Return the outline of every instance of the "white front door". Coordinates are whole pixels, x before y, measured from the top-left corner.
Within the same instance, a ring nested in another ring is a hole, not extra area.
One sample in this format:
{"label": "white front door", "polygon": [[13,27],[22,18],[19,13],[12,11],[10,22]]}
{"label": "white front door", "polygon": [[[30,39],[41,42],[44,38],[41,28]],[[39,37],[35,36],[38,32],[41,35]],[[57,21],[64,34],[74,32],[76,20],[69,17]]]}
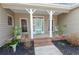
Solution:
{"label": "white front door", "polygon": [[33,20],[33,29],[34,27],[33,32],[35,34],[43,34],[44,32],[44,21],[43,17],[34,17]]}

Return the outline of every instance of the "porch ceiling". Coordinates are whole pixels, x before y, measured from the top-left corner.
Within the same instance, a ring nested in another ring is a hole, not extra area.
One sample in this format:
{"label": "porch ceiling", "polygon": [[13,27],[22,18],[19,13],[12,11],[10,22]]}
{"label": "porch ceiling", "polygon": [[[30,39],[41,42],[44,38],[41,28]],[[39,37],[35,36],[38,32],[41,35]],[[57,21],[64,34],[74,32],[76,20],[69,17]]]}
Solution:
{"label": "porch ceiling", "polygon": [[6,4],[2,4],[3,8],[9,9],[16,13],[27,13],[28,15],[28,12],[26,12],[25,8],[30,8],[37,9],[37,11],[33,14],[42,14],[47,15],[49,14],[45,11],[47,10],[51,10],[55,11],[55,14],[53,15],[57,15],[63,13],[68,13],[69,11],[69,10],[65,8],[60,8],[62,7],[58,8],[60,7],[53,7],[49,6],[51,7],[47,6],[48,7],[44,6],[37,6],[39,5],[35,6],[37,5],[24,4],[20,4],[16,3],[18,4],[14,3],[4,3]]}
{"label": "porch ceiling", "polygon": [[[46,10],[41,10],[37,9],[34,13],[34,15],[39,15],[37,14],[42,15],[49,15]],[[24,9],[25,10],[14,9],[10,9],[15,13],[23,13],[30,14]],[[57,10],[54,15],[57,15],[62,13],[64,12],[59,11],[61,12],[57,12]]]}

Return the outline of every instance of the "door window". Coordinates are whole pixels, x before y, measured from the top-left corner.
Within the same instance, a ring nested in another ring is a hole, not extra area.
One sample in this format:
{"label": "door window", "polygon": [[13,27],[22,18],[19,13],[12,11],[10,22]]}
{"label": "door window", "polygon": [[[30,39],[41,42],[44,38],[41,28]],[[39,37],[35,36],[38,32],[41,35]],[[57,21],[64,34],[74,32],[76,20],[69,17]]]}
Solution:
{"label": "door window", "polygon": [[21,22],[22,32],[27,32],[27,20],[25,19],[21,19]]}
{"label": "door window", "polygon": [[33,20],[33,27],[34,29],[33,30],[34,34],[42,34],[44,31],[44,21],[43,17],[34,17]]}

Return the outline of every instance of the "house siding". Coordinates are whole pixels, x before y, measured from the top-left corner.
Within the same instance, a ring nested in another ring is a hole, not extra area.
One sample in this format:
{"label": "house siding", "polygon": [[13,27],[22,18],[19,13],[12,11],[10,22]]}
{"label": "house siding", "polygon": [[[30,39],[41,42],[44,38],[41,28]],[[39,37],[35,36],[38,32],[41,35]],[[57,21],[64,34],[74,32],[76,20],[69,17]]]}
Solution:
{"label": "house siding", "polygon": [[67,14],[62,14],[58,16],[58,25],[66,25],[65,33],[68,34],[76,32],[79,32],[79,8],[77,8],[71,11]]}
{"label": "house siding", "polygon": [[10,12],[2,8],[1,4],[0,6],[0,46],[1,46],[8,42],[8,41],[12,36],[11,32],[10,32],[12,28],[12,26],[9,26],[8,23],[8,15],[6,14],[10,14],[11,16],[11,12],[9,13]]}

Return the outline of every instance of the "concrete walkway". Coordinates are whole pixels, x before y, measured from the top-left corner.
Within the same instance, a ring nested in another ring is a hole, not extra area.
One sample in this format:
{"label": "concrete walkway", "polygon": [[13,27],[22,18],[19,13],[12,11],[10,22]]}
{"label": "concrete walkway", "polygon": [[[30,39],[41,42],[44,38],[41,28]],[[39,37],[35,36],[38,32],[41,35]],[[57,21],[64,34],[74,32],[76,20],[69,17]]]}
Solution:
{"label": "concrete walkway", "polygon": [[62,54],[57,47],[53,44],[51,45],[38,47],[35,47],[35,55],[62,55]]}

